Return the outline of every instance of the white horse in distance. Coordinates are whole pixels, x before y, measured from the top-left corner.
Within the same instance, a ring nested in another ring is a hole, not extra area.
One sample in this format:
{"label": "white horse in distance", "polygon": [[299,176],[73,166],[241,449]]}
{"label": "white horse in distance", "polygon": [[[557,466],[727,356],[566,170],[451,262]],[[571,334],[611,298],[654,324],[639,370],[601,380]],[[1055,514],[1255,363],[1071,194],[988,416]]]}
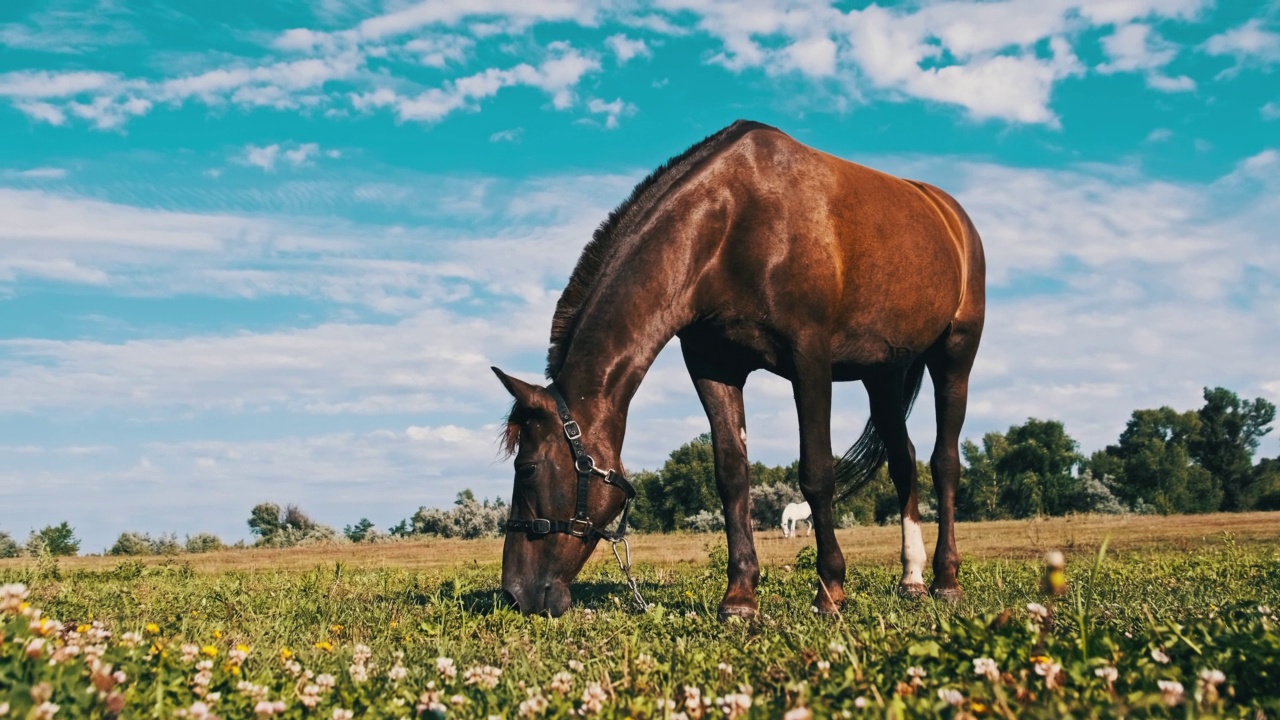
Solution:
{"label": "white horse in distance", "polygon": [[812,510],[807,502],[787,504],[782,514],[782,528],[785,538],[795,538],[796,524],[801,521],[809,523],[806,532],[806,537],[812,532]]}

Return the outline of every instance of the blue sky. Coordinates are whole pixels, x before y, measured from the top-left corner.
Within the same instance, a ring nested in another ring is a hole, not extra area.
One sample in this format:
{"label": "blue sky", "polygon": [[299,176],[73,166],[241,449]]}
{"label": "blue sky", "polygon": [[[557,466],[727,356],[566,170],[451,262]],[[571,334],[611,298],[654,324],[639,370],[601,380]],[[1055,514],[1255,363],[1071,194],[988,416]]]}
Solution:
{"label": "blue sky", "polygon": [[[877,4],[797,0],[617,2],[566,0],[330,0],[278,3],[74,2],[9,0],[0,12],[0,360],[0,529],[16,535],[66,518],[96,552],[125,530],[244,536],[248,510],[258,501],[295,502],[336,527],[366,516],[387,527],[421,505],[447,505],[460,488],[505,496],[511,476],[493,441],[508,398],[486,369],[492,363],[530,379],[541,376],[552,307],[591,229],[655,165],[738,117],[765,121],[826,152],[945,187],[964,203],[984,237],[990,265],[987,333],[974,376],[967,437],[1034,417],[1059,417],[1088,452],[1114,440],[1134,407],[1196,407],[1205,384],[1280,401],[1280,241],[1280,3],[1197,0],[1010,0]],[[635,401],[624,459],[630,468],[651,467],[706,426],[674,346],[662,354]],[[763,462],[790,462],[798,443],[788,385],[760,374],[747,385],[752,455]],[[833,439],[843,448],[867,416],[859,386],[837,390]],[[921,454],[933,445],[927,401],[911,426]],[[1262,453],[1280,451],[1273,434]]]}

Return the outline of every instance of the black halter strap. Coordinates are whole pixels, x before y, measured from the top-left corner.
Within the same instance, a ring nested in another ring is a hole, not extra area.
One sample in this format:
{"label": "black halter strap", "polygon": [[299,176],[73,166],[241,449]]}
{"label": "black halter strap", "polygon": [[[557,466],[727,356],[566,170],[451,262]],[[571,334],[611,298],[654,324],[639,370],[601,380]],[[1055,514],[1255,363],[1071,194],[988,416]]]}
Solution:
{"label": "black halter strap", "polygon": [[[563,431],[573,453],[577,482],[576,506],[574,517],[569,520],[551,520],[542,518],[522,519],[510,518],[506,524],[506,531],[511,532],[524,532],[534,535],[561,533],[589,539],[603,539],[612,542],[621,541],[625,536],[631,503],[636,494],[634,486],[622,475],[612,470],[603,470],[597,467],[582,442],[582,431],[577,422],[573,420],[564,398],[553,383],[547,389],[556,402],[558,415],[563,427]],[[619,523],[615,530],[610,531],[596,527],[589,518],[589,489],[592,476],[600,476],[606,484],[619,488],[625,493],[626,499]]]}

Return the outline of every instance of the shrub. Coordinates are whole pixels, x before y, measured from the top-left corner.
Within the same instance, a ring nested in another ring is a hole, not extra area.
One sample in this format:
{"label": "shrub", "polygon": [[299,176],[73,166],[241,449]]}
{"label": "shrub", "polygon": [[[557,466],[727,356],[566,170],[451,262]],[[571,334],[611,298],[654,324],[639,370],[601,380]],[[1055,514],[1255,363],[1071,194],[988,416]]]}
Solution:
{"label": "shrub", "polygon": [[719,511],[704,510],[694,515],[686,517],[683,523],[683,529],[697,533],[710,533],[723,531],[725,527],[723,513]]}
{"label": "shrub", "polygon": [[203,553],[212,552],[224,549],[226,547],[218,536],[210,533],[197,533],[199,534],[186,536],[185,548],[188,553]]}
{"label": "shrub", "polygon": [[182,552],[183,548],[182,544],[177,541],[176,533],[169,533],[158,536],[150,542],[150,550],[152,554],[159,555],[175,555]]}
{"label": "shrub", "polygon": [[345,526],[343,531],[345,536],[353,542],[361,542],[366,540],[371,532],[377,533],[373,523],[367,518],[361,518],[358,522],[353,525]]}
{"label": "shrub", "polygon": [[152,541],[148,535],[135,532],[124,532],[118,538],[111,548],[106,553],[112,556],[133,556],[150,554]]}
{"label": "shrub", "polygon": [[769,528],[777,529],[781,523],[782,512],[788,504],[802,502],[804,498],[797,488],[780,483],[770,483],[751,488],[751,516],[756,529]]}
{"label": "shrub", "polygon": [[470,539],[484,537],[495,537],[501,535],[509,513],[507,506],[500,499],[477,501],[469,489],[458,494],[454,507],[448,510],[422,507],[411,517],[412,533],[442,537]]}
{"label": "shrub", "polygon": [[291,547],[297,545],[325,543],[336,541],[340,536],[333,528],[316,522],[296,505],[289,505],[282,511],[277,504],[266,502],[255,506],[247,523],[252,533],[259,537],[254,546],[265,547]]}

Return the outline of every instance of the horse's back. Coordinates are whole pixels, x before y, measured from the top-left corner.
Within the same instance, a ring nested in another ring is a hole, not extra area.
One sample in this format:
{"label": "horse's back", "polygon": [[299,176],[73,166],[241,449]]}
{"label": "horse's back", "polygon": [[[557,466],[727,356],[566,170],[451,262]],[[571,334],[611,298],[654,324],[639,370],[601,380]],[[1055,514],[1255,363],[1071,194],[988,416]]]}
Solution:
{"label": "horse's back", "polygon": [[704,303],[723,304],[727,295],[736,294],[741,302],[728,303],[779,325],[768,330],[789,335],[825,328],[838,361],[866,365],[892,361],[897,355],[922,353],[956,319],[972,286],[975,259],[982,260],[979,240],[962,208],[949,195],[927,184],[905,180],[810,148],[774,128],[762,127],[744,133],[707,165],[693,191],[705,200],[701,207],[723,215],[724,231],[706,258],[708,266],[721,268],[720,276],[710,275]]}

